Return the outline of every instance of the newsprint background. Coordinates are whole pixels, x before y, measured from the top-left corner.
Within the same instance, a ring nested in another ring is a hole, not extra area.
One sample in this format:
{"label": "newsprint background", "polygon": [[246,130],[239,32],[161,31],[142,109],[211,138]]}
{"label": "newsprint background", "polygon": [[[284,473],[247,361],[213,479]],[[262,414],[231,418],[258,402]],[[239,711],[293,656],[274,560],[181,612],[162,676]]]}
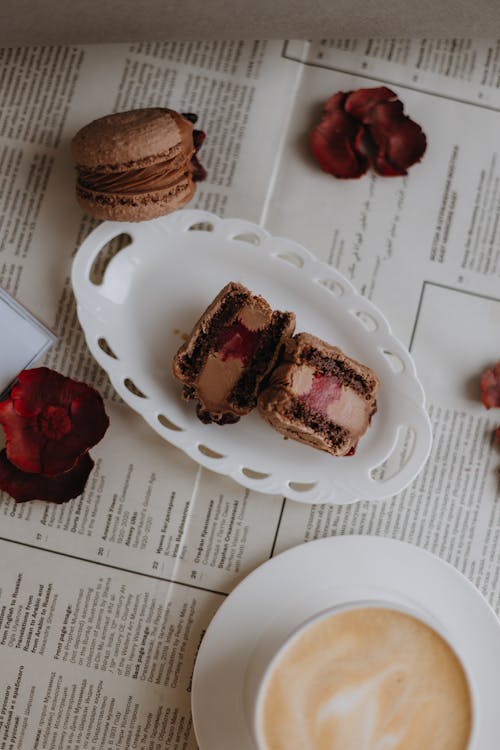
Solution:
{"label": "newsprint background", "polygon": [[[500,40],[444,39],[345,39],[314,42],[180,42],[121,45],[11,48],[0,52],[0,285],[49,326],[59,338],[42,361],[63,373],[95,385],[105,399],[112,426],[93,454],[97,463],[82,497],[62,506],[34,502],[16,506],[6,495],[1,498],[0,649],[0,748],[74,750],[88,748],[195,749],[190,714],[191,675],[196,651],[213,614],[236,584],[257,565],[295,544],[330,535],[369,534],[409,541],[437,554],[465,573],[500,613],[500,452],[492,437],[500,415],[485,410],[479,400],[478,381],[481,371],[500,357],[500,173],[499,168]],[[77,318],[70,280],[72,256],[96,222],[83,215],[74,198],[74,171],[68,146],[73,134],[90,120],[110,112],[145,106],[166,106],[196,113],[207,138],[199,157],[209,173],[191,204],[222,216],[246,218],[306,245],[317,257],[334,265],[385,313],[396,335],[411,349],[425,390],[434,436],[432,455],[420,475],[403,493],[384,502],[310,506],[252,492],[197,465],[159,437],[122,402],[88,352]],[[429,137],[426,156],[405,178],[385,179],[370,175],[355,181],[337,181],[320,171],[307,150],[307,134],[332,92],[382,84],[392,86]]]}

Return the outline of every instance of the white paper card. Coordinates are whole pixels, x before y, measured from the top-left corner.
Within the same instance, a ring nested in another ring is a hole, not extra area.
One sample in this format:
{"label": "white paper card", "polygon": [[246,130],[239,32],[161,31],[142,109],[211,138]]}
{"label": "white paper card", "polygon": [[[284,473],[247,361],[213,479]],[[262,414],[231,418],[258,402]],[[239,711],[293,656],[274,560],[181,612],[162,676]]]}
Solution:
{"label": "white paper card", "polygon": [[4,393],[16,378],[20,371],[30,366],[52,345],[56,338],[53,333],[42,324],[19,303],[3,290],[0,290],[0,396]]}

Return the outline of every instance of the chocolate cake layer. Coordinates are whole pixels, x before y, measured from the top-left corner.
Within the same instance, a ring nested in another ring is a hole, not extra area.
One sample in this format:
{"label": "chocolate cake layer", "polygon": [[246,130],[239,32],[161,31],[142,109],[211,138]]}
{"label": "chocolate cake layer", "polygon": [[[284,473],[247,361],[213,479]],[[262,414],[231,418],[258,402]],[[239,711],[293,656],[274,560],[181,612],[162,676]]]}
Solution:
{"label": "chocolate cake layer", "polygon": [[197,400],[197,414],[201,421],[222,424],[234,422],[255,407],[262,382],[274,366],[283,342],[293,334],[296,316],[288,312],[273,311],[264,298],[253,294],[238,282],[230,282],[221,291],[198,320],[185,344],[179,349],[174,358],[172,368],[174,376],[183,383],[183,397],[187,400]]}
{"label": "chocolate cake layer", "polygon": [[341,350],[307,333],[299,333],[288,341],[266,387],[259,396],[258,405],[260,413],[276,429],[286,437],[294,439],[337,456],[353,455],[359,440],[366,431],[376,410],[376,395],[379,385],[378,379],[371,369],[344,354]]}

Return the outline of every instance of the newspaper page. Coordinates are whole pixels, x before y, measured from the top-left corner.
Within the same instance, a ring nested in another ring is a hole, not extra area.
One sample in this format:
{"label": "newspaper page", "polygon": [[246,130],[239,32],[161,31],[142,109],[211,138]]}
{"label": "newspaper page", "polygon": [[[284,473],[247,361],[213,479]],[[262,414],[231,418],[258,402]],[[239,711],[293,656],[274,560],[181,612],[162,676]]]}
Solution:
{"label": "newspaper page", "polygon": [[[286,233],[305,244],[318,257],[335,266],[386,315],[395,334],[409,347],[425,390],[434,439],[430,458],[418,478],[400,495],[381,503],[360,503],[350,506],[305,506],[287,501],[280,525],[277,550],[324,535],[361,533],[393,537],[420,545],[449,561],[473,581],[499,612],[500,608],[499,485],[500,451],[493,437],[499,415],[485,409],[480,400],[479,379],[483,370],[497,361],[500,318],[499,150],[498,129],[500,105],[497,42],[465,40],[349,40],[312,43],[304,59],[290,42],[284,54],[306,61],[290,127],[265,225],[276,234]],[[404,103],[406,112],[422,126],[429,143],[421,163],[411,168],[407,177],[386,179],[369,173],[358,180],[342,181],[322,172],[304,148],[292,148],[292,144],[307,142],[307,134],[319,118],[322,104],[332,93],[383,84],[390,85]]]}
{"label": "newspaper page", "polygon": [[4,49],[0,53],[0,286],[35,313],[58,337],[42,363],[64,374],[94,385],[105,399],[111,425],[103,441],[91,451],[96,464],[82,496],[62,506],[34,501],[17,505],[5,493],[1,499],[0,649],[3,667],[0,682],[0,746],[6,748],[192,748],[196,746],[190,719],[190,681],[196,651],[210,618],[237,581],[270,556],[283,500],[254,493],[226,478],[209,473],[160,438],[116,396],[106,376],[88,352],[77,318],[70,280],[72,255],[96,222],[83,214],[74,196],[75,173],[68,144],[77,130],[94,118],[119,110],[158,105],[199,114],[198,126],[208,134],[199,156],[208,173],[191,205],[225,216],[238,216],[259,222],[275,176],[276,154],[281,150],[302,66],[283,57],[282,43],[259,41]]}
{"label": "newspaper page", "polygon": [[[247,573],[276,553],[295,544],[325,535],[367,533],[407,540],[428,548],[462,569],[500,610],[497,495],[500,458],[492,438],[496,418],[480,405],[476,383],[483,368],[496,360],[494,331],[498,330],[497,156],[495,149],[497,43],[396,41],[393,48],[371,41],[344,40],[319,42],[208,42],[0,49],[0,285],[51,328],[59,339],[42,361],[51,368],[94,385],[104,397],[111,425],[102,442],[91,451],[96,464],[82,497],[60,506],[37,502],[16,505],[6,494],[1,497],[0,649],[4,667],[0,681],[0,746],[7,748],[196,748],[190,717],[190,681],[196,652],[210,619],[230,591]],[[385,313],[398,337],[410,347],[426,391],[434,432],[433,454],[420,476],[399,496],[383,502],[309,506],[246,490],[231,479],[206,471],[161,439],[117,397],[106,375],[89,355],[76,315],[70,281],[71,257],[95,224],[76,204],[69,142],[76,131],[92,119],[111,112],[142,106],[164,106],[199,114],[198,126],[208,134],[199,156],[208,173],[191,206],[263,223],[269,230],[303,243],[321,259],[334,265]],[[370,176],[342,183],[321,172],[307,151],[307,134],[331,92],[386,83],[396,90],[429,137],[428,153],[407,177],[390,180]]]}
{"label": "newspaper page", "polygon": [[[77,130],[92,119],[113,111],[142,106],[166,106],[199,114],[199,126],[209,133],[199,155],[210,176],[200,185],[192,205],[223,215],[241,216],[258,222],[274,179],[275,154],[280,151],[300,74],[300,65],[282,57],[282,42],[202,42],[57,48],[23,48],[2,51],[2,110],[0,130],[4,190],[0,196],[3,227],[0,264],[0,285],[35,312],[57,334],[58,342],[48,353],[43,363],[65,374],[94,384],[105,398],[111,417],[111,429],[95,451],[96,466],[83,499],[60,508],[39,503],[16,506],[6,497],[1,508],[6,520],[3,533],[26,543],[42,542],[45,547],[68,551],[77,549],[82,556],[187,581],[204,581],[206,586],[227,592],[237,579],[270,553],[281,500],[252,494],[224,478],[212,476],[153,434],[116,396],[107,378],[88,352],[76,314],[76,307],[70,283],[71,260],[76,248],[96,223],[83,214],[74,197],[75,175],[68,142]],[[242,555],[226,555],[226,562],[206,549],[199,560],[186,542],[188,530],[195,540],[207,525],[224,538],[235,502],[244,543]],[[267,539],[262,533],[261,527],[269,528]]]}

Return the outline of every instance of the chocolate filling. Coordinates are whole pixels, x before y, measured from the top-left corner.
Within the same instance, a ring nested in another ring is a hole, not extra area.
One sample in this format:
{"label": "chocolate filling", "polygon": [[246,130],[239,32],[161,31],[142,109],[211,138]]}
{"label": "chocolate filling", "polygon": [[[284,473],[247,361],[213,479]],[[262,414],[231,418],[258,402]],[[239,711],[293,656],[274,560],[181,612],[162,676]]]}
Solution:
{"label": "chocolate filling", "polygon": [[231,400],[237,407],[244,407],[250,404],[255,405],[259,387],[263,387],[261,381],[269,366],[270,360],[274,357],[285,328],[289,322],[289,313],[274,312],[272,321],[266,330],[262,331],[259,345],[255,353],[252,365],[245,370],[230,395]]}
{"label": "chocolate filling", "polygon": [[[158,201],[163,200],[162,196],[151,196],[148,192],[132,193],[126,196],[125,194],[118,195],[111,193],[102,193],[90,192],[78,185],[78,196],[84,200],[90,201],[94,204],[106,207],[110,205],[119,206],[132,206],[149,205]],[[169,199],[173,199],[179,194],[186,190],[186,183],[180,183],[176,185],[168,188],[168,193]]]}
{"label": "chocolate filling", "polygon": [[[244,371],[229,395],[228,401],[240,410],[256,404],[259,387],[272,359],[276,356],[278,347],[284,331],[289,324],[290,313],[275,311],[271,323],[264,329],[252,332],[253,336],[248,337],[247,343],[251,342],[251,359],[247,359]],[[239,311],[248,298],[245,294],[236,292],[222,301],[221,307],[210,322],[206,335],[198,338],[191,353],[185,355],[179,363],[182,374],[191,380],[196,379],[209,354],[214,349],[214,342],[222,342],[232,329],[245,328],[240,324],[233,322]],[[204,422],[216,421],[221,424],[237,421],[240,418],[230,413],[218,415],[216,420],[211,412],[198,406],[198,417]],[[187,400],[197,398],[196,387],[184,385],[183,396]]]}
{"label": "chocolate filling", "polygon": [[201,181],[206,178],[206,171],[199,161],[196,154],[205,139],[205,132],[198,130],[193,130],[192,137],[192,150],[186,142],[186,154],[178,153],[168,159],[162,159],[160,155],[156,156],[157,161],[134,169],[131,164],[123,166],[120,170],[111,166],[96,168],[88,168],[84,166],[77,166],[78,185],[81,190],[89,190],[99,193],[124,194],[137,194],[161,191],[168,189],[177,182],[190,176],[194,182]]}
{"label": "chocolate filling", "polygon": [[81,187],[97,192],[127,194],[145,193],[165,190],[176,180],[189,174],[189,170],[185,164],[176,169],[172,169],[172,164],[169,160],[154,165],[120,172],[100,172],[92,169],[78,168],[78,182]]}
{"label": "chocolate filling", "polygon": [[196,409],[197,415],[201,422],[205,424],[216,423],[220,425],[231,424],[238,422],[241,418],[239,416],[234,414],[231,412],[226,412],[222,414],[216,416],[212,413],[202,408],[200,404],[198,404]]}

